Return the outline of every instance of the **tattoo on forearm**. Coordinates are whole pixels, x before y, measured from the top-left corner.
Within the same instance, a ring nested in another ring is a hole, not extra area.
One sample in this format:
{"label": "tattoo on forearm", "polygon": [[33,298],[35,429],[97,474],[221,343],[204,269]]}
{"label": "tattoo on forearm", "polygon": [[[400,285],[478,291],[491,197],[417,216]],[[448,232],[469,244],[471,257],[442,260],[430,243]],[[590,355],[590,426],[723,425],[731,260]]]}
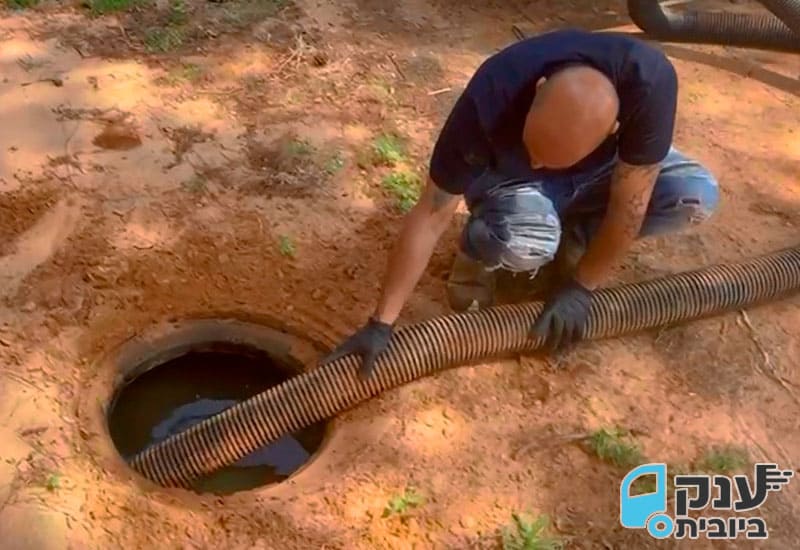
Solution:
{"label": "tattoo on forearm", "polygon": [[640,231],[642,219],[646,212],[649,202],[651,189],[660,169],[658,164],[642,166],[637,166],[621,163],[617,167],[612,185],[616,188],[624,188],[619,191],[625,196],[624,203],[618,205],[622,217],[624,231],[629,237],[636,237]]}
{"label": "tattoo on forearm", "polygon": [[634,236],[637,234],[640,228],[640,221],[642,212],[646,209],[647,205],[642,192],[638,192],[631,196],[626,207],[625,228],[626,235]]}

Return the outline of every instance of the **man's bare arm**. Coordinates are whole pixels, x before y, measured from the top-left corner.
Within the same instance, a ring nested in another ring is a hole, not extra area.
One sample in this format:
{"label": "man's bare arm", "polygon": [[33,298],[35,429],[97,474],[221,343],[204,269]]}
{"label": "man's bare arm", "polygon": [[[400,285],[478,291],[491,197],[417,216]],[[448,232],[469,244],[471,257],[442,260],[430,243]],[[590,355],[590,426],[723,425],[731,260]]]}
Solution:
{"label": "man's bare arm", "polygon": [[434,248],[451,220],[459,202],[460,196],[447,193],[442,190],[429,178],[420,200],[406,216],[397,242],[390,254],[381,295],[375,313],[377,319],[386,323],[394,323],[430,261]]}
{"label": "man's bare arm", "polygon": [[612,178],[609,202],[606,213],[597,233],[589,244],[586,253],[578,265],[575,276],[582,285],[592,291],[604,283],[624,258],[639,234],[660,168],[659,164],[638,166],[620,162],[616,165]]}

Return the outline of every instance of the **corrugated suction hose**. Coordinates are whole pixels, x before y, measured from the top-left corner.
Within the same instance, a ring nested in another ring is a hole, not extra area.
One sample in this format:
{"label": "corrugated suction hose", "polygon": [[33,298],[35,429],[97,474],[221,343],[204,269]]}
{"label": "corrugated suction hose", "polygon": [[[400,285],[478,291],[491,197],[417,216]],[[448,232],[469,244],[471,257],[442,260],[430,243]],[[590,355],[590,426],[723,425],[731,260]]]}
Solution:
{"label": "corrugated suction hose", "polygon": [[798,41],[800,41],[800,0],[761,0],[761,3],[772,13],[776,16],[791,29]]}
{"label": "corrugated suction hose", "polygon": [[800,34],[791,30],[800,27],[800,0],[761,0],[763,4],[774,14],[778,15],[781,19],[769,14],[759,15],[724,12],[700,12],[689,10],[678,12],[662,7],[657,0],[628,0],[627,5],[629,14],[634,23],[652,38],[664,41],[724,45],[790,52],[800,52]]}
{"label": "corrugated suction hose", "polygon": [[[378,359],[373,379],[364,383],[357,378],[358,361],[349,356],[293,378],[198,424],[143,451],[132,459],[132,467],[148,478],[165,486],[190,487],[192,481],[232,463],[284,435],[335,415],[382,392],[447,368],[480,360],[536,350],[543,342],[527,339],[528,327],[540,312],[542,303],[499,306],[481,311],[450,315],[398,328],[386,353]],[[653,280],[598,290],[592,306],[586,335],[588,339],[606,338],[707,316],[777,298],[800,289],[800,246],[740,263],[724,264]]]}

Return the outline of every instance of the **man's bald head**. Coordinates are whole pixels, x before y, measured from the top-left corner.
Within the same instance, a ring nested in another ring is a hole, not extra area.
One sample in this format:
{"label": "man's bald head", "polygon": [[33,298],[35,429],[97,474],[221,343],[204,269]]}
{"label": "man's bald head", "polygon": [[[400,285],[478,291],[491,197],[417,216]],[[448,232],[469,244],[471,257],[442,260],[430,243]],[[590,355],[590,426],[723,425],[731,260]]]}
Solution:
{"label": "man's bald head", "polygon": [[560,169],[574,165],[594,150],[615,130],[619,105],[619,99],[612,83],[605,75],[596,69],[584,66],[574,66],[559,71],[546,80],[539,83],[535,98],[526,118],[523,133],[523,140],[533,166]]}

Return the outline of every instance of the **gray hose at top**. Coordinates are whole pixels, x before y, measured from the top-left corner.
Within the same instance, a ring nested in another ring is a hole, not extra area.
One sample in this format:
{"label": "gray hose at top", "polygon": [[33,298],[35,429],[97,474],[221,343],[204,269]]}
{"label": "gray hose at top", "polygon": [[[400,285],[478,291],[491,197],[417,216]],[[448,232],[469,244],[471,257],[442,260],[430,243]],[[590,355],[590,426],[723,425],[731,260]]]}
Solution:
{"label": "gray hose at top", "polygon": [[800,17],[800,0],[762,1],[775,13],[782,15],[783,21],[769,14],[758,15],[724,12],[714,13],[689,10],[678,12],[662,7],[657,0],[628,0],[627,5],[629,14],[634,23],[650,37],[667,42],[679,42],[736,46],[788,52],[800,52],[800,35],[790,29],[790,25],[797,30]]}

